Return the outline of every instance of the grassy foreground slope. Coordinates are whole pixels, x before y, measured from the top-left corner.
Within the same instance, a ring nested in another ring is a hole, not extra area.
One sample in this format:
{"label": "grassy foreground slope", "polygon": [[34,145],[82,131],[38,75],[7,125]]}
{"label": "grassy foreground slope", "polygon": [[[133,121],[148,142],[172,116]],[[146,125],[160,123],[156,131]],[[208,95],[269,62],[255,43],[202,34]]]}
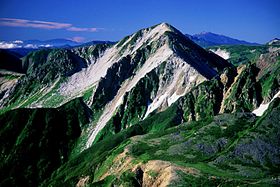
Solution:
{"label": "grassy foreground slope", "polygon": [[[185,123],[175,127],[171,127],[166,130],[162,130],[158,129],[145,134],[145,131],[153,126],[153,123],[148,124],[144,121],[117,134],[106,138],[97,143],[90,148],[68,162],[53,173],[52,177],[44,182],[42,186],[59,186],[63,185],[72,186],[77,185],[102,186],[121,185],[125,186],[154,185],[186,186],[190,185],[199,186],[235,186],[240,185],[275,186],[279,185],[279,171],[280,161],[279,156],[280,152],[279,141],[280,130],[279,126],[280,116],[280,99],[275,99],[265,114],[261,117],[257,117],[250,113],[242,113],[224,114],[218,115],[211,119]],[[164,112],[153,116],[154,120],[157,116],[159,123]],[[163,126],[169,122],[161,121]]]}
{"label": "grassy foreground slope", "polygon": [[1,151],[0,156],[0,186],[36,186],[49,177],[52,172],[68,160],[73,147],[81,132],[81,126],[89,122],[88,121],[90,113],[87,107],[81,99],[76,99],[59,108],[29,109],[17,109],[6,112],[0,115],[0,139],[1,143],[0,147]]}

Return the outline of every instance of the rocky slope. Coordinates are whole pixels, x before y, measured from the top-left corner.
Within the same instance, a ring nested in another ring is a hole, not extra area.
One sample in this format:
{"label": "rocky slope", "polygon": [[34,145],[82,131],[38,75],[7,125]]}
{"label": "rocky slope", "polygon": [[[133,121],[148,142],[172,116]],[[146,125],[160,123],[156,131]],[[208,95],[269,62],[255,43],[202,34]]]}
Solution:
{"label": "rocky slope", "polygon": [[[23,63],[27,73],[19,82],[13,92],[10,93],[9,100],[2,100],[2,106],[15,107],[56,107],[77,97],[85,96],[87,100],[87,104],[91,107],[94,113],[93,123],[89,125],[89,129],[85,129],[90,136],[83,138],[88,140],[85,146],[89,148],[99,131],[111,120],[115,117],[115,113],[121,109],[121,105],[127,110],[122,112],[128,114],[125,116],[121,116],[119,120],[123,120],[128,126],[132,125],[148,116],[152,112],[164,110],[193,87],[206,80],[215,76],[226,67],[232,66],[229,63],[210,52],[208,52],[195,44],[176,29],[168,24],[164,23],[149,28],[141,30],[134,34],[125,38],[112,46],[105,44],[87,47],[82,47],[70,49],[58,49],[52,50],[48,49],[34,52],[23,58]],[[149,83],[140,83],[147,80],[151,76],[153,76],[152,88],[146,91],[146,96],[142,95],[146,99],[138,98],[142,102],[139,106],[140,110],[125,107],[125,98],[131,99],[140,91],[139,86],[146,89]]]}
{"label": "rocky slope", "polygon": [[274,38],[274,39],[268,42],[267,45],[280,45],[280,39],[278,38]]}
{"label": "rocky slope", "polygon": [[[94,112],[98,112],[102,109],[102,113],[86,145],[88,147],[91,145],[100,130],[110,121],[118,120],[119,121],[126,120],[122,123],[130,126],[143,119],[157,109],[162,110],[169,106],[192,87],[207,79],[217,76],[217,72],[230,65],[225,61],[211,53],[208,53],[183,36],[179,31],[167,24],[161,24],[151,28],[141,30],[118,43],[100,58],[101,60],[88,69],[74,76],[74,81],[86,78],[90,72],[98,72],[102,73],[99,64],[103,64],[101,68],[104,68],[104,59],[108,64],[107,59],[110,58],[109,62],[113,64],[108,70],[106,75],[98,84],[93,97],[93,103],[92,107]],[[86,83],[95,82],[99,75],[89,79]],[[67,83],[75,86],[71,93],[80,88],[74,83]],[[126,98],[137,103],[126,103]],[[82,84],[82,88],[92,86]],[[146,94],[139,93],[145,89]],[[149,84],[146,79],[153,80]],[[118,71],[116,75],[110,73]],[[121,51],[121,55],[115,51]],[[118,117],[113,114],[117,112]],[[128,104],[134,107],[125,106]],[[126,126],[122,125],[121,129]],[[136,95],[138,99],[134,98]],[[122,115],[125,113],[129,115]]]}
{"label": "rocky slope", "polygon": [[60,84],[66,80],[71,75],[79,71],[83,68],[87,67],[89,63],[99,56],[109,45],[105,44],[101,44],[99,45],[84,47],[80,47],[72,49],[44,49],[30,53],[22,59],[22,66],[25,73],[13,88],[6,92],[9,97],[1,100],[0,105],[4,111],[14,108],[23,107],[57,107],[71,100],[63,97],[58,91]]}

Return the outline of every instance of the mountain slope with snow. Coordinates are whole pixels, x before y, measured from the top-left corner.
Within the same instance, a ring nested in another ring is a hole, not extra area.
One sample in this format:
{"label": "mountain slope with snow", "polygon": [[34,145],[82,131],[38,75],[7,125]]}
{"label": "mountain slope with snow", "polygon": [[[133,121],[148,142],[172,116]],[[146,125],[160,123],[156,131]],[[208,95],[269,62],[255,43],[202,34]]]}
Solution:
{"label": "mountain slope with snow", "polygon": [[[232,66],[228,62],[211,52],[206,51],[188,39],[179,31],[167,23],[163,23],[152,27],[141,30],[125,38],[114,45],[100,44],[96,46],[79,47],[71,49],[50,49],[34,52],[25,57],[23,63],[27,70],[27,77],[18,84],[13,102],[20,101],[20,106],[29,107],[57,107],[73,99],[83,96],[87,94],[87,103],[92,109],[96,115],[92,123],[86,131],[85,136],[89,136],[86,147],[90,146],[99,132],[109,121],[113,119],[120,106],[124,103],[124,97],[137,87],[138,83],[146,77],[151,72],[158,69],[155,75],[158,81],[158,87],[150,93],[142,107],[143,115],[135,114],[125,123],[135,124],[136,122],[145,118],[151,113],[164,110],[186,93],[193,87],[206,80],[214,77],[226,67]],[[59,59],[58,64],[53,64],[54,59]],[[2,101],[7,105],[12,101]],[[30,91],[30,85],[38,85],[38,87],[32,86]],[[125,113],[131,113],[128,109]],[[35,75],[38,81],[34,80]]]}
{"label": "mountain slope with snow", "polygon": [[[183,184],[189,187],[189,179],[199,185],[207,183],[215,185],[223,184],[248,185],[255,183],[270,185],[278,183],[271,177],[278,176],[279,154],[278,134],[279,128],[279,99],[274,97],[279,92],[280,78],[279,48],[275,46],[223,46],[213,47],[208,51],[200,47],[175,28],[165,22],[139,31],[113,44],[109,43],[67,48],[45,49],[34,51],[21,58],[5,58],[15,60],[15,68],[21,67],[24,71],[18,73],[1,69],[0,74],[0,117],[1,123],[0,130],[3,151],[0,155],[2,162],[0,166],[0,186],[41,186],[126,185],[132,186],[142,180],[142,185],[161,184]],[[258,108],[263,110],[266,103],[270,103],[267,111],[259,117],[251,112]],[[8,60],[3,67],[7,68]],[[39,180],[33,181],[34,177]]]}
{"label": "mountain slope with snow", "polygon": [[268,42],[267,45],[280,45],[280,39],[278,38],[274,38],[274,39]]}
{"label": "mountain slope with snow", "polygon": [[[108,75],[105,76],[105,70],[106,66],[120,66],[118,74],[122,74],[122,70],[119,61],[129,55],[131,63],[137,63],[135,59],[140,52],[144,51],[146,58],[140,62],[142,66],[137,65],[132,75],[119,85],[119,89],[114,97],[108,99],[108,101],[103,103],[103,111],[87,142],[86,147],[90,146],[101,129],[108,123],[110,119],[114,117],[116,111],[123,102],[124,96],[132,90],[137,84],[141,80],[153,70],[157,68],[164,63],[163,72],[158,75],[159,86],[156,92],[148,99],[150,104],[145,106],[146,110],[145,114],[137,117],[131,125],[137,121],[145,118],[152,112],[159,109],[163,110],[169,106],[181,96],[188,92],[193,86],[197,85],[205,80],[213,77],[224,67],[231,66],[225,61],[210,53],[209,54],[189,40],[184,39],[183,35],[170,25],[163,23],[152,28],[148,28],[140,31],[128,37],[126,41],[121,41],[105,52],[101,58],[84,72],[79,72],[65,84],[72,85],[76,87],[66,87],[72,89],[67,91],[63,90],[63,93],[78,93],[88,87],[97,86],[97,90],[101,86],[106,94],[106,90],[97,79],[102,76],[106,79]],[[86,80],[86,84],[78,85],[74,80]],[[93,102],[93,108],[101,108]],[[94,79],[89,78],[92,73],[95,73]],[[98,97],[99,92],[95,92],[93,97]],[[147,46],[151,46],[151,50],[147,52]],[[193,51],[189,53],[184,50]],[[112,91],[110,86],[108,92]],[[102,63],[102,68],[98,66]],[[113,87],[114,82],[110,83]],[[98,75],[96,72],[98,68]]]}

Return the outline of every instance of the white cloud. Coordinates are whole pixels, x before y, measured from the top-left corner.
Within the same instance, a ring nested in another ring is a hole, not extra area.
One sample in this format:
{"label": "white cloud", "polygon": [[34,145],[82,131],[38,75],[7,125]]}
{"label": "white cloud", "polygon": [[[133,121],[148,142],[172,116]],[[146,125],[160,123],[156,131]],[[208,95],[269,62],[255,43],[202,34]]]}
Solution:
{"label": "white cloud", "polygon": [[77,27],[72,24],[67,23],[51,22],[47,21],[31,20],[22,19],[8,18],[0,18],[0,26],[15,27],[35,28],[38,29],[46,29],[50,30],[57,29],[64,29],[69,31],[80,32],[96,32],[101,29],[93,27]]}
{"label": "white cloud", "polygon": [[33,44],[28,44],[23,47],[27,48],[38,48],[38,46]]}
{"label": "white cloud", "polygon": [[16,48],[20,48],[23,46],[19,45],[15,44],[16,43],[1,42],[0,43],[0,48],[5,49]]}
{"label": "white cloud", "polygon": [[24,42],[20,40],[16,40],[14,41],[13,42],[13,43],[20,44],[22,44]]}
{"label": "white cloud", "polygon": [[41,45],[38,47],[52,47],[54,45],[47,44],[45,45]]}
{"label": "white cloud", "polygon": [[23,43],[23,41],[17,40],[15,41],[10,42],[0,41],[0,48],[4,49],[19,48],[33,48],[35,49],[41,47],[52,47],[54,46],[50,44],[40,45],[39,46],[34,44],[30,44],[22,45]]}

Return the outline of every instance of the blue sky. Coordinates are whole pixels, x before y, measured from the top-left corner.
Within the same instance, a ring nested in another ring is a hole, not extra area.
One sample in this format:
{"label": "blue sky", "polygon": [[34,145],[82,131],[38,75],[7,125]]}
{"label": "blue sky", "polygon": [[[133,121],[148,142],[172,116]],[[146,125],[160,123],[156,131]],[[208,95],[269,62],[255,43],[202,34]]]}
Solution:
{"label": "blue sky", "polygon": [[142,28],[148,27],[163,22],[168,22],[184,33],[193,34],[207,31],[225,35],[253,42],[264,43],[273,38],[280,37],[280,0],[184,0],[96,0],[49,0],[45,1],[37,0],[0,0],[0,40],[16,40],[39,39],[44,40],[58,38],[72,38],[79,41],[102,40],[107,40],[116,41]]}

